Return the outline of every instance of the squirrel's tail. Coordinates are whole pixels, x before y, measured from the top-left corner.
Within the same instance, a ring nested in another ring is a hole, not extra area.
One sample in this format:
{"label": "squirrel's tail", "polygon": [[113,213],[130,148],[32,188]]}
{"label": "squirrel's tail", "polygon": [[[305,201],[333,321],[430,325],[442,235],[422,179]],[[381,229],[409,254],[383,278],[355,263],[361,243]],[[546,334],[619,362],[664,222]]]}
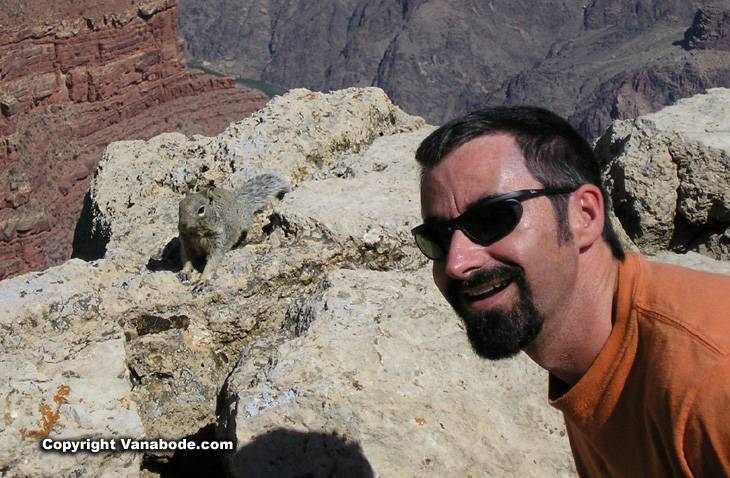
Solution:
{"label": "squirrel's tail", "polygon": [[290,184],[288,180],[278,174],[267,172],[250,178],[235,190],[235,194],[237,202],[245,207],[249,212],[255,212],[264,206],[267,202],[275,197],[281,199],[283,195],[290,191]]}

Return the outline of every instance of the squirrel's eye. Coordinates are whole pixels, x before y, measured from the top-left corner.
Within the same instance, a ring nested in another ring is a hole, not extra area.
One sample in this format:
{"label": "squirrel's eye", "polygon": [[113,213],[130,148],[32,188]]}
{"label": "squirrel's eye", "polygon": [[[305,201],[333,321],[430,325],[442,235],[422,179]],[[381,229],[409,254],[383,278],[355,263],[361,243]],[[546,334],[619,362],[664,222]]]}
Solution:
{"label": "squirrel's eye", "polygon": [[200,208],[198,210],[198,214],[199,216],[203,216],[205,213],[205,206],[200,206]]}

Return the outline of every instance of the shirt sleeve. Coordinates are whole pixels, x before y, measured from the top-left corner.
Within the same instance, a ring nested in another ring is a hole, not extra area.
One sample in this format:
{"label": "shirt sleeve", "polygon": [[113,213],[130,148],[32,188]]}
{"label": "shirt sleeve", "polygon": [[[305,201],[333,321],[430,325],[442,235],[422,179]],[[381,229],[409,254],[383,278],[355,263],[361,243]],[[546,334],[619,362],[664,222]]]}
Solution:
{"label": "shirt sleeve", "polygon": [[695,398],[689,414],[684,436],[685,459],[694,477],[705,477],[716,476],[730,477],[730,357],[726,357],[707,373],[697,390]]}

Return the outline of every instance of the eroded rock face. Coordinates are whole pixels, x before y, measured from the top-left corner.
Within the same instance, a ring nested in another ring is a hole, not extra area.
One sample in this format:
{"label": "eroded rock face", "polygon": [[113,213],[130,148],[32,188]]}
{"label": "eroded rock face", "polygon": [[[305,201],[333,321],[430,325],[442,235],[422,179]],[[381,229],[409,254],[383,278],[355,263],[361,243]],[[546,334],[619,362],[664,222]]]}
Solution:
{"label": "eroded rock face", "polygon": [[2,74],[0,93],[0,179],[5,187],[0,188],[0,279],[31,270],[38,270],[69,259],[74,228],[89,183],[104,148],[110,142],[127,138],[149,138],[165,131],[177,130],[190,134],[218,134],[232,121],[239,120],[263,106],[268,99],[261,92],[237,87],[232,78],[217,78],[186,68],[177,27],[177,2],[173,0],[156,0],[134,3],[118,1],[98,2],[61,2],[50,6],[48,2],[11,0],[4,3],[0,18],[0,70]]}
{"label": "eroded rock face", "polygon": [[675,105],[637,119],[616,122],[597,143],[597,152],[607,166],[606,175],[612,195],[614,209],[628,235],[642,251],[652,254],[665,249],[681,251],[694,250],[718,259],[730,259],[730,188],[730,141],[727,133],[730,129],[726,113],[730,107],[730,89],[712,89],[707,94],[680,101]]}
{"label": "eroded rock face", "polygon": [[[544,2],[521,0],[513,2],[466,2],[451,0],[404,0],[397,2],[369,0],[341,0],[335,5],[309,0],[266,2],[250,0],[182,0],[180,24],[188,55],[226,73],[260,80],[283,87],[303,87],[323,91],[353,86],[377,86],[383,88],[395,103],[410,113],[424,116],[431,124],[439,124],[472,110],[495,104],[531,104],[547,107],[567,118],[591,139],[601,136],[612,121],[647,114],[713,87],[730,87],[730,51],[727,47],[727,1],[714,9],[705,2],[670,0],[595,0],[591,1],[557,0],[546,9]],[[694,47],[689,52],[682,38],[690,38]]]}
{"label": "eroded rock face", "polygon": [[685,33],[684,39],[686,48],[690,49],[711,50],[730,50],[730,10],[725,6],[719,5],[710,5],[697,11],[692,25]]}
{"label": "eroded rock face", "polygon": [[226,460],[234,476],[341,476],[364,477],[389,476],[574,476],[560,413],[546,406],[545,373],[525,356],[495,363],[479,359],[470,349],[462,326],[433,286],[428,267],[417,270],[385,271],[338,270],[329,274],[315,293],[289,312],[290,319],[300,327],[296,338],[275,344],[248,347],[226,384],[221,435],[235,440],[238,451]]}

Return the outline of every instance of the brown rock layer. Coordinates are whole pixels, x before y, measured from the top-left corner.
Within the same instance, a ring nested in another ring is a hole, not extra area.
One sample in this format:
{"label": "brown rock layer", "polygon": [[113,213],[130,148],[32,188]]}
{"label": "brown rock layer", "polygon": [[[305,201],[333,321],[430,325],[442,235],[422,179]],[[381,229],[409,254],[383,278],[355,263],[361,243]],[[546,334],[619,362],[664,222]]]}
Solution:
{"label": "brown rock layer", "polygon": [[229,123],[242,119],[262,107],[268,99],[263,93],[236,85],[232,78],[216,78],[186,67],[178,32],[176,0],[160,0],[142,3],[113,1],[89,2],[24,2],[10,0],[0,14],[0,279],[56,264],[70,257],[74,227],[82,207],[83,197],[105,146],[110,142],[125,139],[146,139],[166,131],[211,135],[219,134]]}
{"label": "brown rock layer", "polygon": [[685,46],[689,49],[712,50],[730,50],[730,12],[721,5],[711,5],[705,8],[700,8],[696,14],[692,25],[685,33]]}

